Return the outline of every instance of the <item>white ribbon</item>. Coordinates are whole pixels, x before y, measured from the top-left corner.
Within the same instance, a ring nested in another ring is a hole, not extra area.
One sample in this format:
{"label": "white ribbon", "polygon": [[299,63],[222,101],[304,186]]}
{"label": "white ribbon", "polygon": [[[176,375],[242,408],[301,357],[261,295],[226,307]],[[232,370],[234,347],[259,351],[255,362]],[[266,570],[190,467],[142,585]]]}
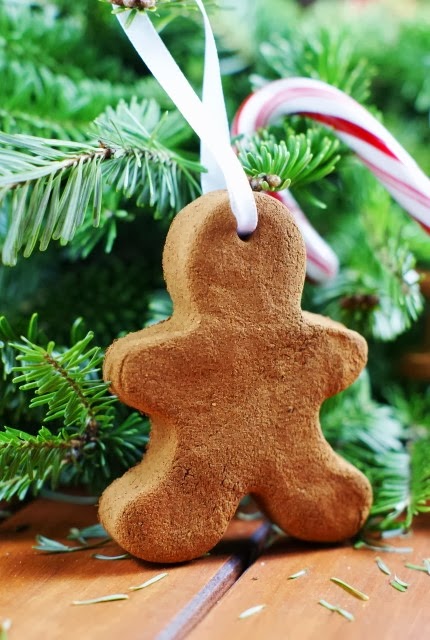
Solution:
{"label": "white ribbon", "polygon": [[202,174],[202,189],[204,193],[217,189],[227,188],[229,194],[231,209],[237,221],[237,230],[239,235],[247,235],[255,230],[258,220],[254,197],[245,173],[235,153],[231,147],[228,123],[225,108],[217,50],[209,20],[201,0],[195,0],[203,16],[205,32],[205,56],[203,90],[203,101],[199,98],[180,69],[155,29],[145,12],[139,12],[127,27],[128,12],[117,13],[118,20],[140,57],[201,140],[201,161],[208,170],[208,174]]}

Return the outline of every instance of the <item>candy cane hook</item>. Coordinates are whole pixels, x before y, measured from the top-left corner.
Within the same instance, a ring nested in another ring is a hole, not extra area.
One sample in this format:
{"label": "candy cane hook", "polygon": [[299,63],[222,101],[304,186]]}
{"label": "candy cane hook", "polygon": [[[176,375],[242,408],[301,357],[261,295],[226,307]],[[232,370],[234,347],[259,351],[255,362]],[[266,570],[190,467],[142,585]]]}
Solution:
{"label": "candy cane hook", "polygon": [[349,146],[387,189],[398,203],[430,234],[430,181],[412,158],[390,133],[366,109],[340,90],[321,81],[305,78],[290,78],[271,82],[250,96],[241,106],[235,118],[233,129],[233,134],[244,133],[249,134],[285,115],[298,114],[307,116],[333,129],[337,136]]}

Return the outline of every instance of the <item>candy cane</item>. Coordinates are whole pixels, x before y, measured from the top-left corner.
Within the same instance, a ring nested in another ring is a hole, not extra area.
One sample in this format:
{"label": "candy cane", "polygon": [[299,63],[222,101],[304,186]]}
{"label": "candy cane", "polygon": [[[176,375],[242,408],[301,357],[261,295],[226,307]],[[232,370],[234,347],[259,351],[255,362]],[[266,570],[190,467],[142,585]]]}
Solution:
{"label": "candy cane", "polygon": [[[272,82],[250,96],[242,105],[236,115],[233,126],[233,134],[250,134],[287,114],[301,114],[320,122],[333,129],[337,136],[353,149],[364,164],[369,168],[395,199],[426,231],[430,234],[430,181],[411,157],[388,131],[365,109],[354,100],[341,91],[321,81],[305,78],[291,78]],[[313,244],[317,254],[320,250]]]}
{"label": "candy cane", "polygon": [[282,202],[289,210],[293,216],[302,234],[306,246],[307,262],[306,269],[307,277],[314,282],[321,283],[331,279],[337,274],[339,267],[339,261],[336,255],[331,248],[316,231],[309,221],[289,190],[278,191],[270,194]]}

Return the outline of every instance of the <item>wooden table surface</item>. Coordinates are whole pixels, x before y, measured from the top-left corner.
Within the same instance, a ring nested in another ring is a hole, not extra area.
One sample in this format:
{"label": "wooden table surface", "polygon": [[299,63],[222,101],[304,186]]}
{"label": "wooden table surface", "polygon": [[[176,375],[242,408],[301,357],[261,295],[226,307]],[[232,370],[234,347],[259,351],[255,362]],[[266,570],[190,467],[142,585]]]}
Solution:
{"label": "wooden table surface", "polygon": [[[430,519],[422,519],[412,536],[395,542],[398,546],[412,546],[413,553],[381,553],[345,546],[318,548],[287,540],[277,542],[249,568],[189,636],[190,640],[214,640],[218,638],[255,639],[313,640],[317,638],[335,640],[391,640],[400,639],[422,640],[430,638],[430,574],[405,568],[405,561],[422,565],[422,560],[430,555]],[[370,600],[364,602],[351,595],[329,580],[332,576],[339,578],[368,595]],[[320,598],[341,607],[353,614],[356,619],[352,622],[318,604]],[[394,574],[411,585],[403,594],[389,584]],[[265,605],[261,612],[246,619],[239,619],[238,613],[261,604]],[[381,572],[375,561],[378,554],[392,572],[391,578]],[[289,581],[289,576],[304,569],[308,570],[305,576]]]}
{"label": "wooden table surface", "polygon": [[[95,508],[39,499],[24,507],[0,526],[0,620],[13,620],[7,640],[135,640],[165,640],[187,638],[194,640],[236,639],[305,640],[319,638],[354,640],[424,640],[430,637],[430,575],[405,568],[405,561],[419,564],[430,555],[430,517],[420,517],[410,537],[388,542],[395,545],[413,547],[412,553],[379,553],[392,572],[411,585],[404,594],[390,586],[391,578],[381,573],[374,560],[378,553],[369,550],[355,550],[349,545],[326,547],[302,544],[290,539],[279,538],[267,546],[273,536],[267,523],[234,521],[222,543],[210,555],[182,565],[159,566],[132,559],[105,561],[91,557],[97,552],[109,555],[122,553],[115,543],[110,542],[100,549],[61,554],[45,554],[32,549],[37,533],[65,542],[70,527],[80,528],[97,523]],[[86,606],[73,606],[72,601],[99,597],[116,593],[128,593],[129,599]],[[333,576],[339,577],[369,595],[367,603],[357,599],[329,580]],[[354,614],[354,621],[350,621],[318,604],[321,598]],[[140,591],[130,591],[129,587],[142,583],[162,572],[168,572],[165,578]],[[265,605],[260,611],[246,618],[239,617],[243,611],[258,605]],[[306,568],[306,575],[290,581],[289,575]]]}

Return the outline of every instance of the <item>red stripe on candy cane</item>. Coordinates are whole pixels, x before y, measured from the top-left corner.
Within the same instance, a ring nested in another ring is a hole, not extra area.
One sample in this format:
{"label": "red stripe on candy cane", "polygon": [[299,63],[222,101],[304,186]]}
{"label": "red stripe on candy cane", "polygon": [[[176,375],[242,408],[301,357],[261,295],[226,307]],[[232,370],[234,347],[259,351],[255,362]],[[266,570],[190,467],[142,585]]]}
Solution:
{"label": "red stripe on candy cane", "polygon": [[311,112],[303,112],[302,115],[324,124],[332,128],[336,131],[346,133],[360,139],[376,148],[393,158],[398,159],[396,155],[392,151],[380,138],[362,127],[354,123],[342,118],[333,116],[328,116]]}
{"label": "red stripe on candy cane", "polygon": [[285,189],[284,191],[269,193],[274,197],[282,202],[287,207],[294,218],[302,234],[306,246],[307,262],[307,277],[311,280],[317,282],[323,282],[333,278],[338,273],[339,263],[337,257],[329,246],[314,229],[289,190]]}

